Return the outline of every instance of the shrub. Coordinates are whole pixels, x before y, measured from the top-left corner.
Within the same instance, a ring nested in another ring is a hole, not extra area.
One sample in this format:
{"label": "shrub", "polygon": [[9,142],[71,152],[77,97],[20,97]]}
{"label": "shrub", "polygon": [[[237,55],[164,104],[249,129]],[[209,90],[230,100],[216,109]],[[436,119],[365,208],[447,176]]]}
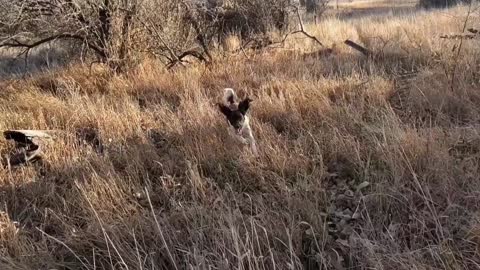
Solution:
{"label": "shrub", "polygon": [[305,7],[307,13],[322,13],[322,12],[326,7],[327,2],[328,4],[328,0],[300,0],[299,2],[301,6]]}
{"label": "shrub", "polygon": [[234,0],[229,2],[225,1],[209,7],[205,17],[211,23],[216,34],[223,36],[233,33],[238,33],[244,38],[257,34],[265,34],[268,30],[275,29],[284,30],[288,24],[288,14],[289,0]]}
{"label": "shrub", "polygon": [[[57,0],[53,1],[33,0],[10,1],[0,0],[4,8],[0,12],[0,48],[15,48],[22,51],[21,55],[28,56],[31,49],[57,41],[79,52],[79,58],[87,55],[95,57],[99,61],[110,64],[116,70],[146,54],[157,57],[170,67],[180,62],[187,56],[192,56],[203,61],[209,61],[211,57],[209,51],[216,38],[219,42],[232,33],[239,34],[245,41],[255,35],[265,36],[271,29],[284,30],[288,29],[289,13],[293,10],[291,0],[232,0],[199,2],[170,0],[129,1],[119,0],[104,0],[93,2],[86,0]],[[326,0],[312,0],[316,4]]]}

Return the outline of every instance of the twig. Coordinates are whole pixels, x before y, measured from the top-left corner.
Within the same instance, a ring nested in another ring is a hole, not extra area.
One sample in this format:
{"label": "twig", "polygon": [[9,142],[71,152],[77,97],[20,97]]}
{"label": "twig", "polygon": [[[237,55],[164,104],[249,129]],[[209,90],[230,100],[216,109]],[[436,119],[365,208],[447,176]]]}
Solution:
{"label": "twig", "polygon": [[152,22],[150,20],[150,26],[149,26],[142,22],[143,25],[148,29],[154,32],[154,33],[158,38],[162,44],[165,50],[166,49],[170,55],[170,57],[165,56],[168,60],[167,66],[167,70],[172,68],[177,64],[179,64],[185,67],[183,58],[187,56],[192,56],[198,59],[203,62],[207,62],[208,64],[208,60],[203,56],[203,54],[197,51],[193,50],[188,50],[184,52],[183,52],[179,55],[176,54],[174,50],[170,47],[162,36],[155,27],[154,27]]}
{"label": "twig", "polygon": [[87,42],[87,38],[83,37],[84,36],[73,34],[65,33],[63,34],[59,34],[44,38],[36,41],[32,43],[25,43],[15,39],[11,41],[0,43],[0,48],[25,48],[25,50],[22,54],[28,53],[28,51],[43,44],[53,41],[61,39],[71,39],[84,41],[90,49],[94,50],[98,55],[102,57],[106,57],[106,53],[101,49],[89,42]]}
{"label": "twig", "polygon": [[[299,20],[300,30],[295,31],[290,33],[290,34],[301,33],[311,39],[312,39],[318,44],[323,47],[324,46],[316,37],[311,35],[305,31],[304,26],[303,19],[302,21],[301,16],[298,7],[294,6],[293,6],[297,16],[298,22]],[[286,35],[284,39],[285,41],[286,37]],[[289,35],[288,33],[287,36]]]}
{"label": "twig", "polygon": [[156,225],[161,237],[162,242],[166,250],[170,260],[176,270],[178,270],[177,264],[176,263],[169,249],[162,230],[160,225],[157,219],[152,203],[150,198],[149,193],[147,189],[145,189],[146,194],[149,204],[151,211],[155,221]]}
{"label": "twig", "polygon": [[208,61],[202,54],[197,51],[193,50],[189,50],[184,52],[178,56],[177,57],[178,60],[174,60],[172,61],[167,65],[167,69],[170,69],[174,67],[177,63],[181,63],[183,66],[183,62],[186,62],[182,59],[188,56],[192,56],[198,59],[203,62],[208,62]]}
{"label": "twig", "polygon": [[299,22],[300,29],[296,30],[293,31],[286,34],[285,35],[280,42],[273,42],[268,45],[282,44],[283,45],[288,37],[288,36],[300,33],[309,38],[313,40],[319,45],[322,47],[324,47],[323,43],[317,38],[314,36],[305,31],[304,24],[299,11],[298,7],[291,5],[291,6],[294,10],[297,16],[297,18]]}
{"label": "twig", "polygon": [[207,43],[205,40],[204,33],[203,35],[200,26],[193,16],[191,9],[188,4],[184,1],[180,1],[180,3],[184,6],[187,11],[187,18],[191,24],[197,35],[196,38],[203,50],[205,55],[207,56],[209,60],[212,60],[212,57],[209,51]]}
{"label": "twig", "polygon": [[480,30],[474,29],[475,28],[470,28],[466,30],[474,34],[480,34]]}
{"label": "twig", "polygon": [[56,238],[48,234],[39,228],[37,227],[35,228],[45,236],[51,239],[65,247],[68,251],[70,251],[73,255],[85,268],[85,269],[89,269],[89,268],[86,264],[75,252],[75,251],[70,248],[67,244]]}
{"label": "twig", "polygon": [[[153,24],[150,20],[150,24],[153,26],[149,29],[152,29],[155,34],[162,44],[167,50],[173,59],[173,61],[180,63],[183,66],[185,66],[181,60],[175,53],[171,47],[169,46],[168,45],[162,36],[153,25]],[[146,24],[142,22],[142,23],[147,29],[149,28]]]}
{"label": "twig", "polygon": [[[478,36],[477,35],[469,34],[453,34],[449,35],[443,35],[439,37],[442,39],[473,39]],[[479,35],[478,37],[480,37]]]}

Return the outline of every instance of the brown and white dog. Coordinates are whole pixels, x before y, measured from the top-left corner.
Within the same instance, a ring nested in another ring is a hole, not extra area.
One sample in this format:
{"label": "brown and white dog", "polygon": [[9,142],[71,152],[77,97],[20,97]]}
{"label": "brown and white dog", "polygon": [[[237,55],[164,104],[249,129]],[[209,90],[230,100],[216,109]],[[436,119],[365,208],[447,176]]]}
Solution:
{"label": "brown and white dog", "polygon": [[253,100],[247,97],[242,101],[238,103],[236,102],[237,98],[235,92],[232,88],[224,88],[223,104],[218,104],[219,109],[226,117],[229,124],[229,133],[240,142],[243,144],[250,144],[252,151],[255,156],[258,156],[258,152],[255,139],[249,122],[248,109],[249,111],[250,104]]}

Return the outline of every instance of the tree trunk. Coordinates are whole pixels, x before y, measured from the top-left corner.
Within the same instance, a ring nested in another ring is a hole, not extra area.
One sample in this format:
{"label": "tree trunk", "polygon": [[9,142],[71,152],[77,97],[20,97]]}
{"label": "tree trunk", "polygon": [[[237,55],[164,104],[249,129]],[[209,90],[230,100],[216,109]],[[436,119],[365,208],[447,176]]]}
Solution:
{"label": "tree trunk", "polygon": [[320,0],[305,0],[305,5],[307,13],[316,13],[318,7],[319,1]]}
{"label": "tree trunk", "polygon": [[110,0],[104,0],[102,6],[100,7],[98,12],[99,16],[99,25],[98,29],[99,41],[99,46],[103,52],[101,56],[102,62],[106,62],[110,57],[109,48],[111,33],[111,4]]}

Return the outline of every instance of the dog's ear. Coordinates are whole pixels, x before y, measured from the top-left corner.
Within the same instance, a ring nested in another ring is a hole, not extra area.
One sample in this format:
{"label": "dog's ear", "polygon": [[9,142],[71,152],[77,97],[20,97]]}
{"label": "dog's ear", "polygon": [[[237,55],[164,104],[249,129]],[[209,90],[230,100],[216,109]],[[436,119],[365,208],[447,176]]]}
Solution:
{"label": "dog's ear", "polygon": [[228,117],[231,113],[232,112],[231,109],[223,104],[218,103],[217,105],[220,111],[221,112],[226,116]]}
{"label": "dog's ear", "polygon": [[254,101],[248,97],[244,99],[244,100],[240,102],[238,106],[238,110],[244,115],[246,114],[250,106],[250,102]]}

